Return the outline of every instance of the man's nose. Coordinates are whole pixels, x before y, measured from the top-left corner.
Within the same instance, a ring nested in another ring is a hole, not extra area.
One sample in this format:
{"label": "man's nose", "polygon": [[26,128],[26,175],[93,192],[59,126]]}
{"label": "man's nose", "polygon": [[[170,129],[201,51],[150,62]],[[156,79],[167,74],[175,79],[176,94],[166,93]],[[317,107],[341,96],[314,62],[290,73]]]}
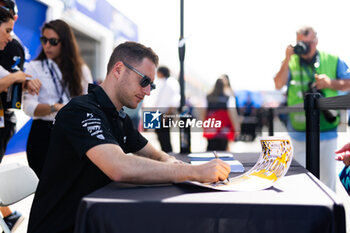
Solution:
{"label": "man's nose", "polygon": [[149,85],[145,86],[147,87],[142,88],[142,89],[146,96],[147,94],[149,97],[151,90],[151,86]]}

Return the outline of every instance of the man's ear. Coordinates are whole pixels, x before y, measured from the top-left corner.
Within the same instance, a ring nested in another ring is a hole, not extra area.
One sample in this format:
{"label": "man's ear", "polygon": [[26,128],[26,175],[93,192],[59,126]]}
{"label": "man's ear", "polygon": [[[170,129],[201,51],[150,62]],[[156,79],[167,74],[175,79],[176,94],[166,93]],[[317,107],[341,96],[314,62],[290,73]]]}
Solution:
{"label": "man's ear", "polygon": [[13,18],[14,16],[14,18],[15,23],[18,18],[18,15],[14,15]]}
{"label": "man's ear", "polygon": [[113,74],[114,77],[119,78],[119,77],[121,74],[124,68],[124,64],[120,61],[119,61],[115,63],[112,70]]}

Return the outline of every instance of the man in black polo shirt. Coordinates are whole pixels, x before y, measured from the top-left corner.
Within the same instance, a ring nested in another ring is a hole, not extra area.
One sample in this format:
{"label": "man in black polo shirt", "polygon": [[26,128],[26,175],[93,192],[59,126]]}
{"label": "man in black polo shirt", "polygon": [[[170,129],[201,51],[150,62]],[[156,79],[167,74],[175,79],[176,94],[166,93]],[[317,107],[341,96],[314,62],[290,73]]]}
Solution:
{"label": "man in black polo shirt", "polygon": [[126,42],[121,44],[114,50],[108,63],[107,76],[101,86],[89,85],[89,94],[72,99],[56,116],[47,157],[33,203],[29,220],[28,233],[38,233],[73,232],[76,212],[80,201],[82,197],[106,185],[112,181],[135,183],[167,183],[194,180],[202,182],[213,182],[226,179],[230,171],[230,166],[217,158],[205,164],[196,166],[183,163],[163,152],[155,149],[133,126],[130,118],[123,112],[122,107],[136,108],[146,95],[150,95],[151,89],[155,87],[153,83],[158,57],[151,49],[134,42]]}

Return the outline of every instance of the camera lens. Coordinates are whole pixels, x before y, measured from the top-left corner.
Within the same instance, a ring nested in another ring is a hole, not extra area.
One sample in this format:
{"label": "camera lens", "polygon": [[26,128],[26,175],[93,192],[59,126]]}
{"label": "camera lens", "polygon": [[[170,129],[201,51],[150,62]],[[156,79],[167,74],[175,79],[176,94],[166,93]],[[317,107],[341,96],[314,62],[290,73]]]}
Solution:
{"label": "camera lens", "polygon": [[293,47],[294,49],[294,53],[298,55],[307,54],[309,52],[310,48],[308,43],[301,41],[300,41]]}

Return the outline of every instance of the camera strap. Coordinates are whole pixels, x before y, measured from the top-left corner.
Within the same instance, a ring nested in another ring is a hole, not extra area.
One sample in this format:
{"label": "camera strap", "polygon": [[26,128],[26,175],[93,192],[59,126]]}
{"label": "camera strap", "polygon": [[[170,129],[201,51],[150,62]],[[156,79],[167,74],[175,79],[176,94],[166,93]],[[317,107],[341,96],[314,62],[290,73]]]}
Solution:
{"label": "camera strap", "polygon": [[[318,51],[312,59],[311,62],[307,62],[307,61],[299,57],[300,71],[300,76],[302,95],[303,93],[303,98],[305,98],[304,82],[303,75],[303,69],[304,69],[308,77],[310,77],[312,83],[313,82],[315,81],[316,67],[315,68],[316,62],[319,66],[319,58]],[[312,73],[310,73],[310,72],[310,67],[312,71]]]}

